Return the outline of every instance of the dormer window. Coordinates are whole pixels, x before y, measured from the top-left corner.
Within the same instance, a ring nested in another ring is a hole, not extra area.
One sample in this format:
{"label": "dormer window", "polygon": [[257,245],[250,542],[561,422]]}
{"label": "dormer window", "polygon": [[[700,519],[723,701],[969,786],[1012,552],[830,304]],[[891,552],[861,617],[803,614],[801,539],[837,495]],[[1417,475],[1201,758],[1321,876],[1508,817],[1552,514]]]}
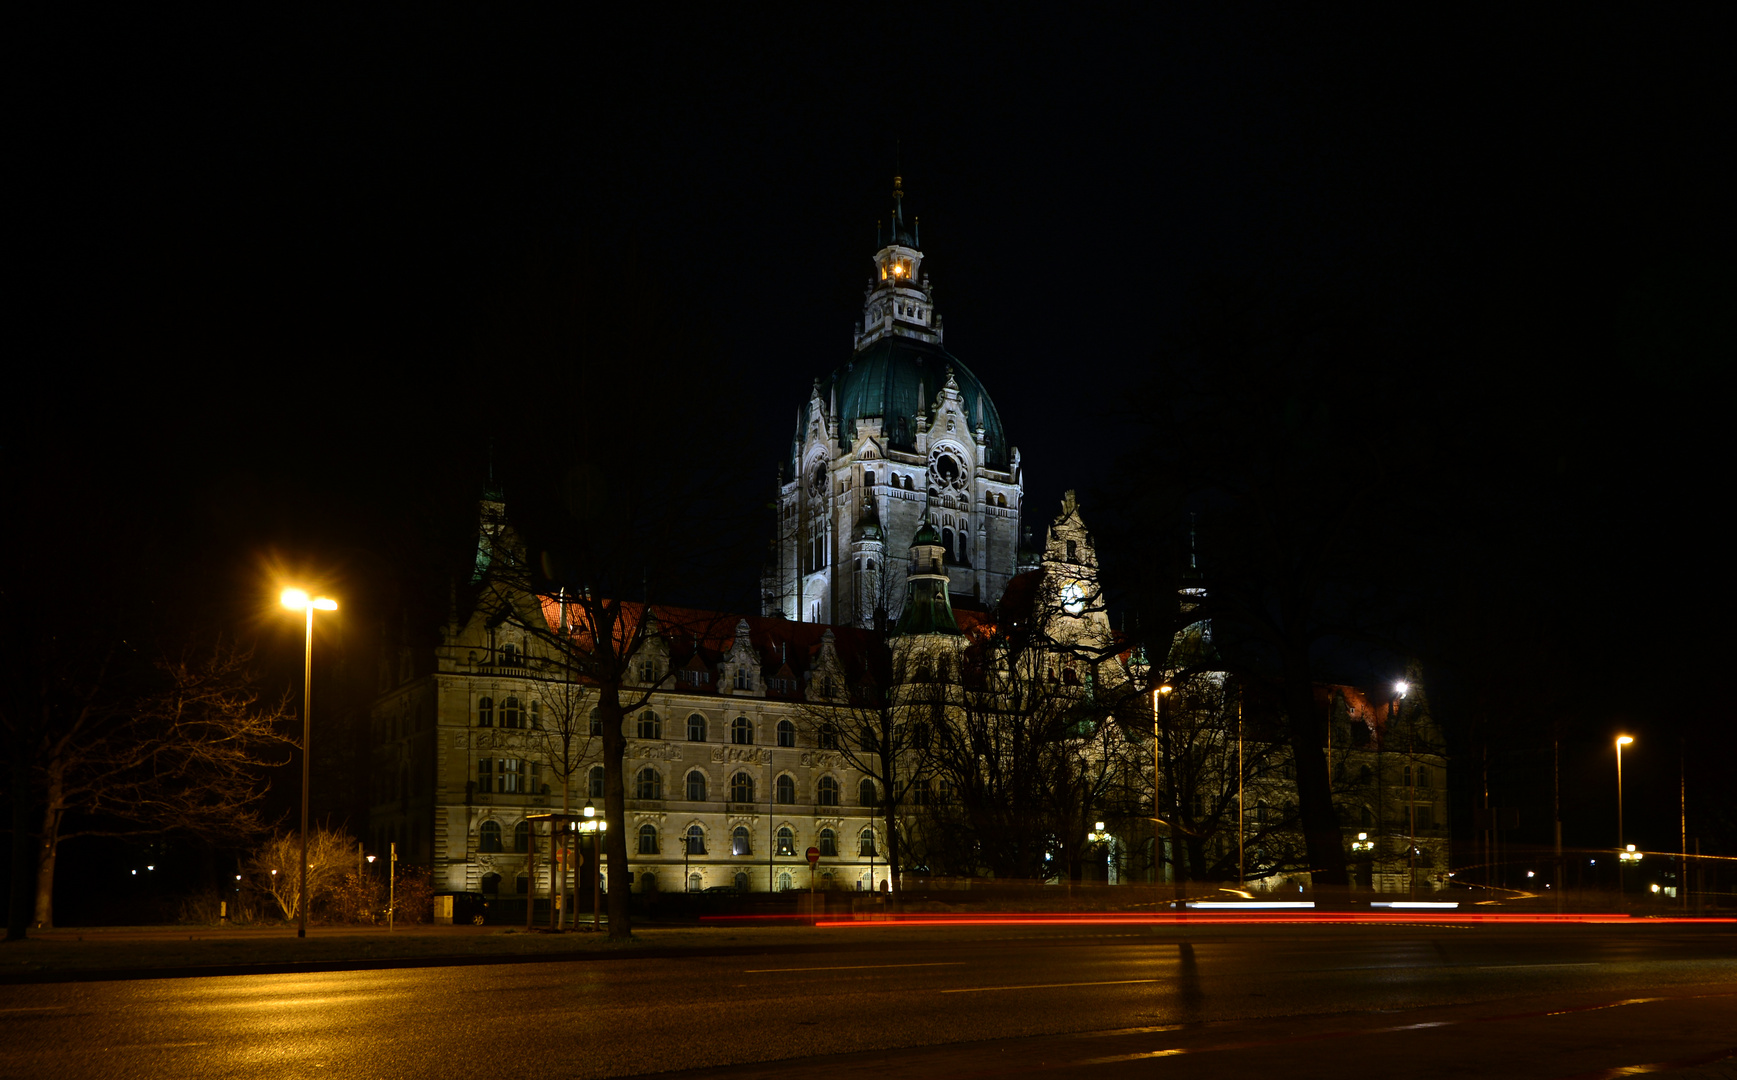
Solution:
{"label": "dormer window", "polygon": [[735,689],[744,691],[752,689],[752,678],[746,666],[738,666],[734,675],[734,685]]}

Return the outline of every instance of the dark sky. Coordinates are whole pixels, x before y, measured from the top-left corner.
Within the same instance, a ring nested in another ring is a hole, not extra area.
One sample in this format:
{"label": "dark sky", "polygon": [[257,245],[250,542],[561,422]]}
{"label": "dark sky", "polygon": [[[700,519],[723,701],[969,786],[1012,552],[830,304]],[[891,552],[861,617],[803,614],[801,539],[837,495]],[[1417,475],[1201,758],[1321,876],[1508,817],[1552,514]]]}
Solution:
{"label": "dark sky", "polygon": [[[252,590],[265,563],[414,577],[461,543],[493,444],[511,490],[515,428],[560,409],[500,346],[501,316],[549,276],[579,265],[700,346],[681,363],[739,378],[749,405],[692,437],[696,452],[735,455],[747,498],[762,497],[810,381],[844,361],[895,167],[918,214],[950,348],[983,378],[1028,466],[1028,490],[1041,510],[1072,486],[1109,498],[1143,478],[1113,475],[1133,390],[1206,281],[1242,278],[1284,295],[1331,295],[1386,325],[1396,367],[1441,423],[1492,451],[1476,458],[1488,548],[1512,547],[1491,613],[1573,623],[1550,679],[1609,688],[1607,715],[1582,717],[1591,747],[1627,715],[1665,729],[1730,715],[1723,686],[1732,582],[1722,524],[1728,496],[1732,270],[1729,26],[1696,11],[1516,14],[1462,9],[1359,15],[1206,6],[1087,17],[978,7],[667,11],[531,24],[481,10],[455,14],[86,13],[32,26],[15,114],[28,146],[14,203],[36,346],[12,355],[34,378],[6,447],[10,463],[53,479],[71,497],[52,512],[118,565],[138,529],[163,537],[211,592]],[[685,376],[680,364],[648,374],[647,423]]]}

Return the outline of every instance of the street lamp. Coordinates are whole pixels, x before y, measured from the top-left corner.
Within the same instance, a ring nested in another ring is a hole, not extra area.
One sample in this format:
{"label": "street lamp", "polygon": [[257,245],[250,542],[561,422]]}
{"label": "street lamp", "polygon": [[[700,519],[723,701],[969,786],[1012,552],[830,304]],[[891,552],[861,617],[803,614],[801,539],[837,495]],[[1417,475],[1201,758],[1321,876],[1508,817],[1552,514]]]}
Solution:
{"label": "street lamp", "polygon": [[292,588],[281,593],[281,602],[286,608],[306,611],[306,640],[303,711],[304,715],[303,766],[301,802],[300,859],[301,864],[298,909],[298,938],[305,938],[307,919],[307,851],[309,819],[309,778],[311,726],[310,716],[311,680],[314,610],[330,611],[338,609],[335,601],[324,597],[311,597],[304,590]]}
{"label": "street lamp", "polygon": [[[1407,730],[1407,764],[1406,768],[1408,823],[1408,893],[1411,900],[1416,900],[1416,805],[1415,801],[1416,777],[1413,731]],[[1409,690],[1409,684],[1403,680],[1395,682],[1394,691],[1397,699],[1403,701]]]}
{"label": "street lamp", "polygon": [[588,799],[582,811],[584,820],[579,823],[579,830],[590,835],[592,839],[593,899],[593,931],[599,930],[599,901],[601,869],[599,855],[599,833],[607,829],[607,820],[596,817],[596,810],[592,801]]}
{"label": "street lamp", "polygon": [[1159,796],[1161,769],[1161,727],[1162,703],[1174,689],[1166,680],[1153,690],[1154,730],[1154,789],[1153,804],[1154,836],[1154,882],[1156,886],[1161,879],[1161,860],[1160,856],[1162,844],[1159,831],[1162,820],[1159,808]]}
{"label": "street lamp", "polygon": [[[1633,738],[1626,735],[1618,735],[1615,740],[1618,789],[1618,807],[1619,829],[1618,843],[1619,851],[1619,893],[1624,891],[1625,880],[1622,871],[1626,861],[1624,847],[1623,784],[1622,777],[1622,750],[1624,746],[1632,744]],[[1626,850],[1633,851],[1632,846]]]}

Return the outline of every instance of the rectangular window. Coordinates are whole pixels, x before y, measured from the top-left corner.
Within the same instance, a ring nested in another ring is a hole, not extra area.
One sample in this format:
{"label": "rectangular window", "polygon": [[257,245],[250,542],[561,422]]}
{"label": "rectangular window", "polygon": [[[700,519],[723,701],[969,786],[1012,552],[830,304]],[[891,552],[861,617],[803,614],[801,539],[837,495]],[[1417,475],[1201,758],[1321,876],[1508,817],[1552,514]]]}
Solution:
{"label": "rectangular window", "polygon": [[747,690],[751,689],[751,680],[748,670],[744,667],[738,667],[734,676],[734,685],[737,690]]}
{"label": "rectangular window", "polygon": [[480,793],[490,793],[492,789],[492,759],[484,757],[478,760],[477,791]]}
{"label": "rectangular window", "polygon": [[1415,807],[1416,825],[1419,830],[1434,830],[1434,805],[1419,805]]}
{"label": "rectangular window", "polygon": [[499,759],[498,763],[499,791],[503,793],[519,793],[523,791],[524,762],[519,759]]}
{"label": "rectangular window", "polygon": [[528,791],[532,794],[540,794],[544,793],[541,775],[542,771],[542,763],[532,761],[529,765],[529,784]]}

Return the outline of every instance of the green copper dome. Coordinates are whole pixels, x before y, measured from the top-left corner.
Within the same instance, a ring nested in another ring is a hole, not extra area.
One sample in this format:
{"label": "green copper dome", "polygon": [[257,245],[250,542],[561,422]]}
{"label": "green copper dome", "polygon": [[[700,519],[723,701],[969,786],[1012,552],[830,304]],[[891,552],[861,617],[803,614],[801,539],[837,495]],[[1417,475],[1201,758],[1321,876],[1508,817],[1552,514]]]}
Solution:
{"label": "green copper dome", "polygon": [[[867,346],[820,383],[820,400],[834,401],[843,421],[840,430],[846,446],[855,441],[858,422],[865,418],[881,418],[883,435],[891,449],[915,452],[915,417],[921,407],[932,411],[934,400],[946,383],[949,367],[963,399],[971,431],[957,433],[968,446],[980,421],[985,429],[984,465],[1001,470],[1008,468],[1008,445],[999,414],[977,376],[940,345],[900,335],[889,335]],[[810,418],[806,407],[795,436],[799,446]]]}

